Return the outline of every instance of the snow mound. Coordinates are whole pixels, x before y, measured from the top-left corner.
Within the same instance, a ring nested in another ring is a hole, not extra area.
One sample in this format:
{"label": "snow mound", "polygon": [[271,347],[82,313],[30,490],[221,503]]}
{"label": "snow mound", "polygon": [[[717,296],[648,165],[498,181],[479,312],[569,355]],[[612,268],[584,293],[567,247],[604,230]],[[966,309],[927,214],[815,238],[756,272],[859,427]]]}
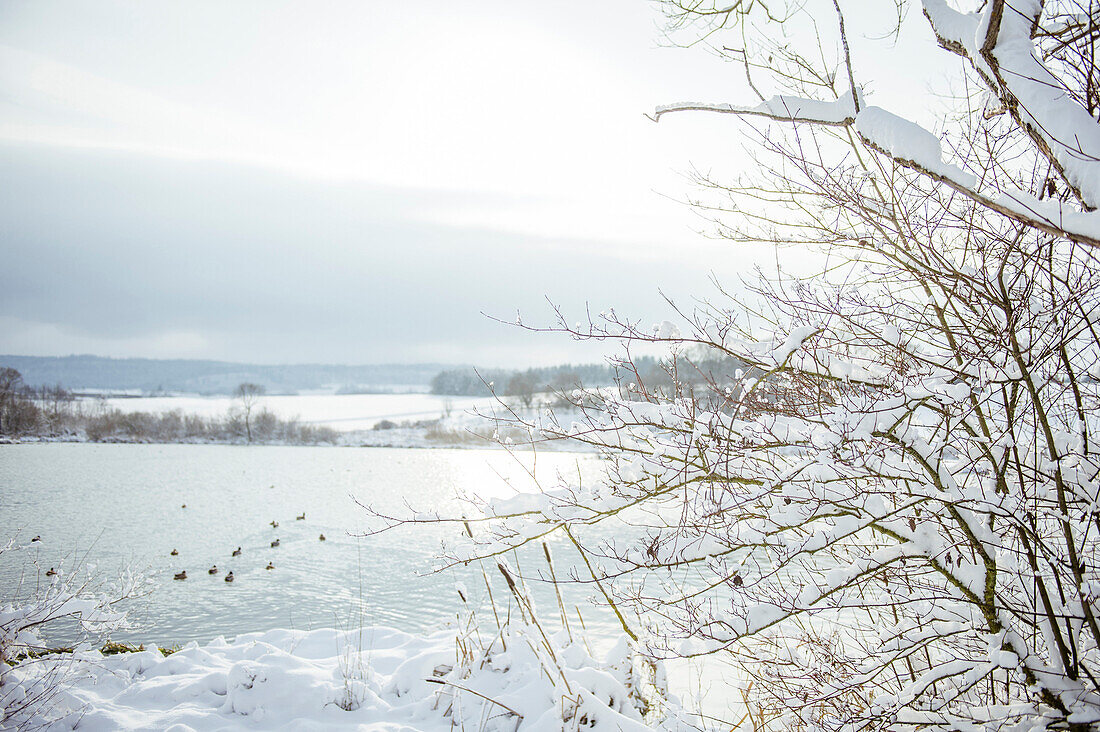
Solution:
{"label": "snow mound", "polygon": [[307,631],[276,630],[240,636],[231,643],[219,638],[204,647],[194,643],[166,657],[157,648],[105,657],[96,651],[76,652],[20,664],[6,672],[2,708],[60,665],[80,671],[37,712],[40,719],[54,719],[47,729],[88,731],[128,729],[217,730],[419,730],[431,732],[461,728],[485,730],[558,730],[577,726],[598,730],[651,730],[644,722],[635,658],[624,641],[601,663],[591,658],[584,643],[558,635],[552,640],[556,671],[547,671],[546,639],[537,640],[531,628],[521,626],[498,635],[490,647],[469,655],[469,641],[452,629],[421,637],[380,626],[350,631],[327,629]]}

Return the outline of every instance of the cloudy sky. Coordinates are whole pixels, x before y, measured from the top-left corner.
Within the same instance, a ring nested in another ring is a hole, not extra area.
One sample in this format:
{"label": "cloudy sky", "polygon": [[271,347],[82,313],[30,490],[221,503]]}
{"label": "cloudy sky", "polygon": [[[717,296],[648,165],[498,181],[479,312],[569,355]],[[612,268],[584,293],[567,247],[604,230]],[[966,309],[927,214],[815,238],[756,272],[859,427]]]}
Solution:
{"label": "cloudy sky", "polygon": [[549,321],[548,297],[572,313],[611,306],[644,319],[667,316],[658,288],[681,300],[708,291],[710,274],[732,282],[749,260],[729,247],[697,236],[700,220],[679,202],[687,190],[682,171],[741,161],[741,143],[729,119],[682,116],[654,125],[642,116],[657,104],[686,99],[733,100],[743,92],[736,72],[704,52],[660,47],[658,11],[646,0],[437,2],[197,0],[187,2],[0,0],[0,353],[211,358],[263,362],[345,362],[447,361],[518,365],[598,356],[562,338],[525,335],[481,315]]}

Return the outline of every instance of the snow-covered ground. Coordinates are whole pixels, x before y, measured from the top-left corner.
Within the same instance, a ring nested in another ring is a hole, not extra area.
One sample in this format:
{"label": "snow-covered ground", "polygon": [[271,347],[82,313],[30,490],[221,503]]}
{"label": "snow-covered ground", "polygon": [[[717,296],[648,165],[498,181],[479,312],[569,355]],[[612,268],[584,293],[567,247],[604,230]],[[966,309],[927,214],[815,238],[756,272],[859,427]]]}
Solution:
{"label": "snow-covered ground", "polygon": [[419,637],[379,626],[356,630],[272,631],[241,636],[230,642],[218,639],[207,645],[191,644],[165,658],[156,648],[104,657],[97,650],[23,663],[10,670],[0,700],[9,702],[36,691],[36,683],[66,681],[36,712],[36,721],[55,720],[47,729],[100,731],[129,730],[351,730],[449,732],[456,729],[560,732],[566,729],[647,730],[641,711],[648,705],[647,718],[661,729],[676,729],[674,705],[663,702],[624,642],[614,647],[603,662],[594,660],[580,639],[571,640],[562,633],[547,639],[533,625],[507,629],[487,649],[453,629]]}
{"label": "snow-covered ground", "polygon": [[[490,409],[495,402],[488,398],[443,396],[421,393],[402,394],[322,394],[262,396],[255,409],[266,409],[282,419],[298,418],[301,422],[318,426],[326,426],[341,432],[369,430],[384,419],[397,423],[436,419],[447,414],[461,414],[478,408]],[[105,406],[125,412],[165,413],[175,410],[207,417],[224,417],[232,407],[239,405],[239,400],[229,396],[168,396],[164,397],[114,398],[104,400]]]}

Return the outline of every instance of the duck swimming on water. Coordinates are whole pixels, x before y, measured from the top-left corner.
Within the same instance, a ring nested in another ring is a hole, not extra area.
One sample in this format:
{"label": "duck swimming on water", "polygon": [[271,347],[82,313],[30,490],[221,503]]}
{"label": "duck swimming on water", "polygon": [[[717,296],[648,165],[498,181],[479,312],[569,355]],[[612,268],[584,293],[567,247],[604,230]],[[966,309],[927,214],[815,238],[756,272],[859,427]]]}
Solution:
{"label": "duck swimming on water", "polygon": [[242,551],[241,547],[240,546],[232,552],[232,556],[236,557],[237,556],[241,555]]}
{"label": "duck swimming on water", "polygon": [[187,580],[187,574],[186,569],[174,575],[174,580]]}
{"label": "duck swimming on water", "polygon": [[52,567],[44,574],[48,577],[54,576],[57,574],[56,570]]}
{"label": "duck swimming on water", "polygon": [[216,565],[214,565],[208,570],[208,574],[212,575],[216,575],[219,571]]}
{"label": "duck swimming on water", "polygon": [[280,539],[276,539],[270,543],[270,546],[274,548],[274,547],[278,547],[280,544]]}
{"label": "duck swimming on water", "polygon": [[303,513],[297,516],[296,515],[296,520],[305,520],[306,516],[305,512],[303,512]]}
{"label": "duck swimming on water", "polygon": [[272,520],[270,523],[270,524],[273,528],[277,528],[279,525],[277,521],[276,520]]}
{"label": "duck swimming on water", "polygon": [[179,552],[174,548],[173,548],[170,553],[171,556],[178,556]]}
{"label": "duck swimming on water", "polygon": [[234,575],[232,571],[231,571],[226,574],[226,575],[224,579],[225,582],[233,582],[234,580]]}
{"label": "duck swimming on water", "polygon": [[275,567],[273,563],[269,562],[265,568],[265,570],[273,570]]}
{"label": "duck swimming on water", "polygon": [[322,532],[319,537],[319,541],[326,541],[326,538],[324,534]]}

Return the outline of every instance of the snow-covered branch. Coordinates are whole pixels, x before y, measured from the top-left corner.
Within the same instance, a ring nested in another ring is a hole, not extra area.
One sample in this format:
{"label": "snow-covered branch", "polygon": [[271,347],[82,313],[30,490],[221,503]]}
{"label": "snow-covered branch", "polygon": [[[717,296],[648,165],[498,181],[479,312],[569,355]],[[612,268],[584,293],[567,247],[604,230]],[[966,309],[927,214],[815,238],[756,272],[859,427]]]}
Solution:
{"label": "snow-covered branch", "polygon": [[702,111],[729,114],[744,117],[761,117],[777,121],[792,122],[801,122],[834,126],[847,126],[854,122],[856,115],[855,95],[851,90],[834,101],[828,102],[787,95],[779,95],[753,106],[738,106],[730,104],[713,104],[686,102],[667,105],[657,107],[651,119],[656,122],[664,115],[677,112],[690,111]]}
{"label": "snow-covered branch", "polygon": [[1017,123],[1033,140],[1037,150],[1046,157],[1083,205],[1090,210],[1100,207],[1100,125],[1070,94],[1062,80],[1056,77],[1040,60],[1033,38],[1045,5],[1037,0],[991,0],[980,12],[965,14],[948,7],[946,0],[922,0],[924,12],[942,47],[966,58]]}
{"label": "snow-covered branch", "polygon": [[[728,104],[682,103],[658,107],[652,117],[655,122],[663,115],[675,112],[696,111],[730,114],[741,117],[760,117],[779,122],[800,123],[831,127],[852,127],[863,143],[902,166],[927,176],[991,210],[1026,225],[1033,226],[1049,234],[1092,246],[1100,246],[1100,213],[1073,210],[1061,201],[1040,201],[1032,195],[1015,187],[1006,186],[990,194],[981,190],[975,175],[944,161],[940,141],[935,135],[913,122],[875,106],[864,106],[857,114],[850,91],[832,103],[789,96],[777,96],[756,106],[745,107]],[[1100,128],[1085,114],[1096,134],[1100,137]],[[1100,181],[1100,164],[1093,171]]]}

